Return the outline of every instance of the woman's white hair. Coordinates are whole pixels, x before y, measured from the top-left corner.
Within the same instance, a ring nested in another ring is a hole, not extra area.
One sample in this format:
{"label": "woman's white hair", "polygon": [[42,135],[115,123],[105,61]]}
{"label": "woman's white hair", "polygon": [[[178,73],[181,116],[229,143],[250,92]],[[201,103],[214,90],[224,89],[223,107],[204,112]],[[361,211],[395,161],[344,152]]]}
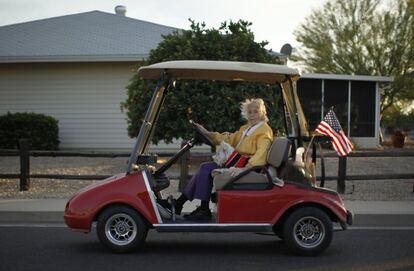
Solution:
{"label": "woman's white hair", "polygon": [[248,120],[248,108],[253,105],[258,107],[258,109],[261,114],[261,120],[266,122],[270,121],[269,120],[267,116],[267,113],[264,101],[260,98],[255,98],[251,99],[247,99],[243,102],[241,104],[241,111],[242,117]]}

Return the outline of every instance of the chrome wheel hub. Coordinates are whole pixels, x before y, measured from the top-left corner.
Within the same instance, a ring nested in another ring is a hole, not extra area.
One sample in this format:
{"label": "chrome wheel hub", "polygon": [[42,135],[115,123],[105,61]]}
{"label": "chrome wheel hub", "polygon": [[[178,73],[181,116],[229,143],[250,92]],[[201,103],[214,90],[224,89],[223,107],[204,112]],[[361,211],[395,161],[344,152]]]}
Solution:
{"label": "chrome wheel hub", "polygon": [[135,222],[132,217],[126,214],[115,214],[108,219],[105,225],[105,234],[109,241],[117,245],[121,245],[122,246],[127,245],[132,242],[135,238],[137,233],[137,226]]}
{"label": "chrome wheel hub", "polygon": [[313,248],[319,245],[323,241],[325,234],[325,228],[322,222],[318,218],[314,217],[303,217],[295,224],[294,228],[294,232],[293,232],[295,240],[300,246],[307,248]]}

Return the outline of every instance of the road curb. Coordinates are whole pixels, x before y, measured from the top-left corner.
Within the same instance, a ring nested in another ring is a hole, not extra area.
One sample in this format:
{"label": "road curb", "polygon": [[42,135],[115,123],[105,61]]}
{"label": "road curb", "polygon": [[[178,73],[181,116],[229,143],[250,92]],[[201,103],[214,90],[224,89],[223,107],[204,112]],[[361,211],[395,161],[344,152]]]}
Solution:
{"label": "road curb", "polygon": [[28,212],[22,211],[18,212],[12,211],[4,211],[0,213],[0,223],[19,223],[23,222],[28,223],[63,223],[64,221],[63,216],[63,212]]}
{"label": "road curb", "polygon": [[354,222],[353,226],[377,226],[378,224],[377,222],[379,218],[382,221],[381,226],[405,226],[414,227],[414,214],[356,214],[354,218]]}

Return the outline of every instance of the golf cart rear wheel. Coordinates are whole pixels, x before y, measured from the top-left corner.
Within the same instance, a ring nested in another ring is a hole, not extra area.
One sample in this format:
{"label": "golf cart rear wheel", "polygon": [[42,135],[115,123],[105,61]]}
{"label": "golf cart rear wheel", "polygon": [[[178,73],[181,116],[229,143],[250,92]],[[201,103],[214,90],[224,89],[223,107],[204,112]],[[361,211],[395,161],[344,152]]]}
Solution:
{"label": "golf cart rear wheel", "polygon": [[134,210],[126,206],[115,205],[109,207],[102,212],[98,219],[97,226],[97,234],[101,243],[112,251],[121,253],[133,251],[144,243],[148,232],[148,228],[143,218]]}
{"label": "golf cart rear wheel", "polygon": [[308,256],[317,255],[326,249],[332,241],[333,233],[333,227],[332,222],[326,212],[318,208],[312,207],[304,207],[296,210],[287,218],[283,227],[283,234],[286,244],[290,250],[296,254]]}

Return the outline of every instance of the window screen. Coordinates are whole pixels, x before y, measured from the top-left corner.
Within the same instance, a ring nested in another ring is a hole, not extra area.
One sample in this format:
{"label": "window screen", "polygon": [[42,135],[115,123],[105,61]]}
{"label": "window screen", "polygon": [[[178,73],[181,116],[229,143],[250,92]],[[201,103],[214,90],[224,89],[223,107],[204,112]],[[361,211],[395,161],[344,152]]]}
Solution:
{"label": "window screen", "polygon": [[313,131],[320,122],[321,120],[321,97],[322,93],[321,92],[322,80],[318,79],[300,79],[297,83],[297,92],[304,112],[305,118],[306,118],[311,131]]}
{"label": "window screen", "polygon": [[376,93],[375,88],[375,82],[359,81],[351,81],[351,108],[350,135],[357,137],[375,137],[375,97]]}
{"label": "window screen", "polygon": [[340,80],[324,80],[324,116],[333,105],[333,111],[335,112],[345,134],[347,134],[348,130],[348,81]]}

